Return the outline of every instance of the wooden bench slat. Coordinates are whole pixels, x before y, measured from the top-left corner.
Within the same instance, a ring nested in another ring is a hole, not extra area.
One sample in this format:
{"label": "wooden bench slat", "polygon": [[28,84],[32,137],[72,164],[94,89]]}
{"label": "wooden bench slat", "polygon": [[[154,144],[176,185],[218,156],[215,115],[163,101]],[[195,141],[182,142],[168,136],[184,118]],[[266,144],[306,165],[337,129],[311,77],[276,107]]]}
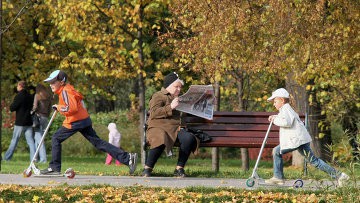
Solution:
{"label": "wooden bench slat", "polygon": [[213,115],[216,116],[226,117],[227,116],[236,116],[241,117],[239,116],[248,117],[254,116],[257,117],[262,117],[260,116],[266,117],[270,115],[278,114],[278,112],[257,112],[239,111],[238,112],[232,111],[214,111]]}
{"label": "wooden bench slat", "polygon": [[[265,116],[263,115],[258,115],[260,116],[255,115],[247,116],[239,114],[238,116],[234,115],[222,116],[214,114],[213,119],[214,120],[209,120],[191,115],[187,115],[184,119],[184,123],[188,123],[197,124],[195,123],[202,124],[200,123],[208,124],[212,123],[221,124],[234,124],[238,123],[245,124],[269,124],[268,117],[275,114],[269,114]],[[305,116],[300,116],[301,119],[304,120]]]}
{"label": "wooden bench slat", "polygon": [[[210,125],[205,123],[206,124],[198,124],[190,123],[192,124],[187,124],[187,127],[190,128],[199,129],[205,131],[267,131],[269,124],[214,124]],[[277,126],[273,126],[270,131],[274,131],[278,132],[279,131],[279,127]]]}
{"label": "wooden bench slat", "polygon": [[[238,137],[223,137],[219,140],[218,137],[214,137],[212,141],[208,143],[201,143],[200,147],[235,147],[254,148],[260,148],[263,141],[263,138],[247,138],[241,139]],[[266,143],[265,147],[273,147],[278,146],[279,142],[278,138],[269,138]]]}
{"label": "wooden bench slat", "polygon": [[[261,146],[260,144],[260,147],[258,143],[249,144],[241,143],[233,143],[217,143],[213,142],[215,143],[208,143],[210,144],[204,143],[200,144],[200,147],[222,147],[239,148],[260,148]],[[267,148],[273,148],[278,145],[278,143],[276,144],[268,144],[264,147]]]}
{"label": "wooden bench slat", "polygon": [[268,117],[264,118],[254,117],[213,117],[213,120],[207,120],[202,118],[196,117],[186,117],[185,119],[185,123],[217,123],[230,124],[234,123],[253,124],[269,124]]}
{"label": "wooden bench slat", "polygon": [[[266,132],[256,132],[238,131],[203,131],[207,133],[212,137],[239,137],[239,139],[250,138],[248,139],[255,138],[260,138],[264,139],[266,134]],[[269,132],[269,138],[274,137],[279,137],[279,136],[278,132]]]}

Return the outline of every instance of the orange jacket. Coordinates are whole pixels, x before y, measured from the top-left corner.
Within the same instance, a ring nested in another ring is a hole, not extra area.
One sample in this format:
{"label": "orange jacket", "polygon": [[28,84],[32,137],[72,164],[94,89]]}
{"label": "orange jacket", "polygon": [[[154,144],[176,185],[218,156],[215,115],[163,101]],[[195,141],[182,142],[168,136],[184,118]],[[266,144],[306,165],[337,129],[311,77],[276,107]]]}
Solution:
{"label": "orange jacket", "polygon": [[83,100],[84,97],[78,92],[76,91],[72,85],[68,84],[64,85],[66,86],[62,86],[55,92],[59,97],[59,103],[57,109],[61,114],[65,116],[65,120],[63,122],[63,126],[69,129],[71,129],[71,123],[78,121],[83,120],[89,117],[89,115],[84,105]]}

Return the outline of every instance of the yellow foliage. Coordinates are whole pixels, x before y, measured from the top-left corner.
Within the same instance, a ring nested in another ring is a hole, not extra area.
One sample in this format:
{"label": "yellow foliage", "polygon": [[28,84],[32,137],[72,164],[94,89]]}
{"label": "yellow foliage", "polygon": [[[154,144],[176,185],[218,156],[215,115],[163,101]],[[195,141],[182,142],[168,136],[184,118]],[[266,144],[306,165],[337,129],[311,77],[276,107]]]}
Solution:
{"label": "yellow foliage", "polygon": [[39,196],[35,195],[34,194],[32,201],[34,202],[38,202],[39,200]]}

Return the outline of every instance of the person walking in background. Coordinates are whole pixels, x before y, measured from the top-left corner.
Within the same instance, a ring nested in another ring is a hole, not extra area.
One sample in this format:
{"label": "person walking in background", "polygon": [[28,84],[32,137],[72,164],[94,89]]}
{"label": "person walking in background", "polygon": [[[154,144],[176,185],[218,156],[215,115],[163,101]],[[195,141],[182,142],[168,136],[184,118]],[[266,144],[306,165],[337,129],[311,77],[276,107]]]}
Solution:
{"label": "person walking in background", "polygon": [[174,71],[165,76],[163,86],[161,90],[153,94],[149,103],[149,118],[147,122],[148,126],[146,133],[147,142],[150,146],[150,148],[142,174],[142,176],[147,177],[151,176],[154,166],[164,150],[167,155],[171,155],[171,150],[177,140],[180,144],[178,161],[174,171],[174,176],[182,178],[186,176],[184,168],[189,157],[192,152],[196,151],[198,142],[194,135],[190,134],[185,129],[180,129],[181,125],[181,113],[175,109],[179,104],[179,94],[184,83]]}
{"label": "person walking in background", "polygon": [[296,150],[309,161],[308,162],[315,167],[329,174],[333,179],[337,179],[339,186],[344,186],[345,182],[349,179],[348,175],[335,169],[319,158],[314,155],[310,147],[311,137],[298,115],[293,109],[290,104],[290,94],[283,87],[273,92],[271,97],[267,101],[273,101],[274,106],[279,112],[279,114],[269,116],[268,120],[276,125],[280,127],[279,136],[280,134],[280,144],[273,149],[273,167],[274,175],[271,179],[265,180],[265,183],[282,185],[286,182],[284,181],[283,162],[282,155]]}
{"label": "person walking in background", "polygon": [[[34,97],[34,101],[33,105],[32,112],[33,113],[37,114],[39,118],[39,126],[34,126],[35,136],[34,135],[35,141],[35,147],[38,147],[39,145],[44,132],[47,126],[49,121],[49,117],[51,109],[51,95],[43,84],[38,84],[36,88],[36,92]],[[39,147],[39,157],[38,161],[41,163],[45,163],[47,161],[45,143],[41,143],[43,144]]]}
{"label": "person walking in background", "polygon": [[15,97],[10,107],[10,112],[16,111],[16,116],[13,134],[13,136],[8,149],[5,154],[4,160],[9,161],[12,157],[19,141],[21,134],[24,133],[29,148],[30,154],[30,159],[31,161],[35,153],[35,145],[33,137],[32,118],[30,113],[32,108],[33,101],[33,97],[27,90],[27,86],[25,81],[19,81],[17,84],[17,89],[18,93]]}
{"label": "person walking in background", "polygon": [[[115,146],[116,147],[120,147],[121,134],[120,133],[117,129],[116,124],[114,123],[109,123],[108,127],[109,133],[109,143]],[[112,162],[113,157],[109,154],[108,153],[106,159],[105,163],[106,165],[110,165]],[[117,165],[121,165],[121,163],[117,160],[115,159],[116,166]]]}
{"label": "person walking in background", "polygon": [[67,74],[59,69],[50,74],[50,76],[43,81],[50,83],[51,91],[59,96],[59,103],[53,106],[57,111],[65,117],[62,125],[55,133],[52,137],[52,159],[49,164],[49,167],[40,171],[40,174],[45,175],[45,174],[52,175],[59,175],[61,170],[61,161],[62,143],[77,132],[79,132],[96,148],[104,152],[108,153],[122,163],[129,166],[130,174],[133,174],[136,168],[137,157],[137,153],[129,153],[99,138],[92,126],[92,121],[85,107],[83,100],[84,99],[83,95],[76,91],[72,85],[66,83],[68,78]]}

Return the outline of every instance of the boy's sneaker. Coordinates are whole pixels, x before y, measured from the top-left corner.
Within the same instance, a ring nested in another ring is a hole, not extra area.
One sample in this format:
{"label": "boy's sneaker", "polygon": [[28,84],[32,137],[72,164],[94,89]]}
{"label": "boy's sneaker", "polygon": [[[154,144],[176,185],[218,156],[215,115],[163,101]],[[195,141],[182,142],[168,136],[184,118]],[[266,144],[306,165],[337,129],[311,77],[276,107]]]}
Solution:
{"label": "boy's sneaker", "polygon": [[284,179],[280,179],[275,177],[273,177],[264,181],[266,182],[264,183],[271,184],[276,185],[274,184],[278,185],[282,185],[286,182],[285,181]]}
{"label": "boy's sneaker", "polygon": [[180,169],[175,169],[174,172],[174,176],[182,178],[186,177],[186,175],[184,169],[185,168],[178,168]]}
{"label": "boy's sneaker", "polygon": [[145,177],[150,177],[152,172],[152,169],[150,168],[144,168],[143,173],[142,171],[142,176]]}
{"label": "boy's sneaker", "polygon": [[135,172],[137,165],[137,153],[129,153],[129,166],[128,164],[129,168],[129,173],[132,174]]}
{"label": "boy's sneaker", "polygon": [[60,171],[57,171],[53,170],[50,166],[49,168],[41,170],[40,171],[40,175],[60,175],[61,174]]}
{"label": "boy's sneaker", "polygon": [[339,175],[337,182],[338,180],[338,183],[339,187],[343,187],[350,178],[347,174],[343,173],[341,173],[340,176]]}

